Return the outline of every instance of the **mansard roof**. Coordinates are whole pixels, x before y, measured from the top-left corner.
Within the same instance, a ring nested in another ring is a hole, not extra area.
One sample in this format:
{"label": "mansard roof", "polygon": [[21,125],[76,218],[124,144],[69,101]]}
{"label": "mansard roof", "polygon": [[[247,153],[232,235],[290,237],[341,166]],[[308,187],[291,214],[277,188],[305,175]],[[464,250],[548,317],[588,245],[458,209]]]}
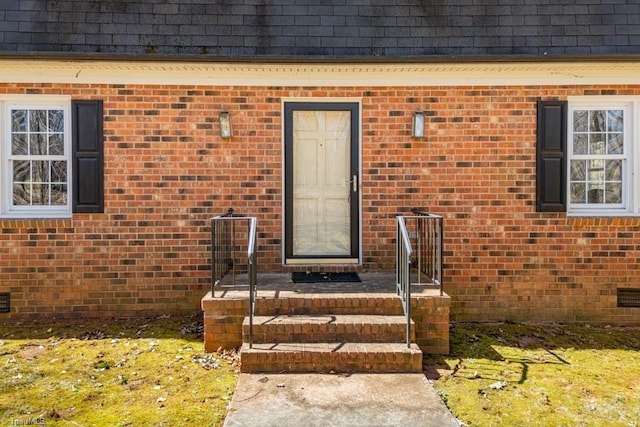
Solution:
{"label": "mansard roof", "polygon": [[147,55],[251,58],[288,57],[360,58],[441,57],[495,57],[559,55],[587,56],[640,54],[640,2],[635,0],[440,0],[187,0],[0,0],[0,52],[17,54],[60,53]]}

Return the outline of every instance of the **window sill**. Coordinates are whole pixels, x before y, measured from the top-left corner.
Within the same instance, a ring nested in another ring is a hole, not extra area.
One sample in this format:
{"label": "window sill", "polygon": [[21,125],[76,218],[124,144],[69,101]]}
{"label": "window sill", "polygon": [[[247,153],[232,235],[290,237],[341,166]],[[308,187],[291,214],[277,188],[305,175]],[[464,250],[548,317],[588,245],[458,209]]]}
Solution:
{"label": "window sill", "polygon": [[20,213],[8,213],[0,214],[0,220],[47,220],[64,220],[71,219],[73,215],[69,212],[61,213],[30,213],[22,212]]}
{"label": "window sill", "polygon": [[611,210],[591,210],[587,211],[583,210],[583,211],[567,211],[567,217],[586,218],[623,218],[627,217],[632,218],[640,217],[640,213],[637,213],[620,210],[613,211]]}

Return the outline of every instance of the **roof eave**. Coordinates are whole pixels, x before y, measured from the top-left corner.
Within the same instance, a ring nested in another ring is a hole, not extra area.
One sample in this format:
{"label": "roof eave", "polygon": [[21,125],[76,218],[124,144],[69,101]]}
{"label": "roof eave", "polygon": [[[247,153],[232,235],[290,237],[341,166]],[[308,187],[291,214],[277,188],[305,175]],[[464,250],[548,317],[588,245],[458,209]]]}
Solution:
{"label": "roof eave", "polygon": [[188,54],[127,54],[64,52],[0,52],[0,60],[45,60],[68,61],[120,61],[143,62],[242,63],[283,64],[338,64],[342,63],[357,64],[396,64],[400,63],[411,64],[446,63],[512,63],[557,62],[636,62],[640,61],[640,54],[603,54],[523,55],[519,54],[509,55],[435,55],[413,56],[338,56],[290,55],[286,56],[266,55],[228,55]]}

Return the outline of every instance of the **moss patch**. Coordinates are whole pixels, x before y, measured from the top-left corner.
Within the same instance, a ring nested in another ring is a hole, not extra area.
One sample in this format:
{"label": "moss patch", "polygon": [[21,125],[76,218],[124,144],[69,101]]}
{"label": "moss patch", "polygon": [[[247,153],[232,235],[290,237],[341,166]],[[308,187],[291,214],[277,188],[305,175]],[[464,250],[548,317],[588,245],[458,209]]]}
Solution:
{"label": "moss patch", "polygon": [[425,360],[425,364],[432,367],[426,374],[434,380],[435,387],[456,417],[469,426],[568,426],[579,425],[638,426],[640,422],[640,328],[586,327],[560,325],[474,324],[459,324],[451,328],[451,355],[445,358]]}
{"label": "moss patch", "polygon": [[0,325],[0,422],[7,425],[35,423],[39,422],[48,426],[65,425],[109,425],[113,426],[178,425],[220,426],[223,421],[236,384],[238,357],[234,354],[205,354],[201,332],[202,314],[191,317],[98,321],[80,323]]}

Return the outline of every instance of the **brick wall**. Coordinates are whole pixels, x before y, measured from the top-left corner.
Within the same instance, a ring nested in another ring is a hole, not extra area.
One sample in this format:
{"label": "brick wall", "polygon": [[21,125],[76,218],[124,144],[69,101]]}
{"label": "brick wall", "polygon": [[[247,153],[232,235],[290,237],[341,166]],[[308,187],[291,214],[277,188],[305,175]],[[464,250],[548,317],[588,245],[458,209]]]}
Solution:
{"label": "brick wall", "polygon": [[[281,271],[282,171],[281,103],[283,98],[308,97],[362,98],[362,201],[364,270],[386,270],[394,267],[394,216],[417,206],[445,216],[445,290],[452,296],[452,320],[514,320],[640,322],[640,310],[615,308],[616,286],[640,287],[640,219],[572,219],[563,214],[535,213],[535,145],[536,99],[599,94],[640,94],[640,87],[432,87],[424,88],[218,87],[118,85],[43,85],[0,84],[0,93],[68,94],[77,99],[103,98],[105,117],[105,214],[77,214],[66,220],[0,220],[0,292],[11,292],[12,311],[0,319],[38,317],[122,316],[196,311],[209,285],[209,218],[233,207],[240,213],[259,217],[260,268],[265,271]],[[411,113],[422,108],[427,109],[427,139],[410,138]],[[220,140],[217,116],[222,104],[231,112],[235,137]]]}

